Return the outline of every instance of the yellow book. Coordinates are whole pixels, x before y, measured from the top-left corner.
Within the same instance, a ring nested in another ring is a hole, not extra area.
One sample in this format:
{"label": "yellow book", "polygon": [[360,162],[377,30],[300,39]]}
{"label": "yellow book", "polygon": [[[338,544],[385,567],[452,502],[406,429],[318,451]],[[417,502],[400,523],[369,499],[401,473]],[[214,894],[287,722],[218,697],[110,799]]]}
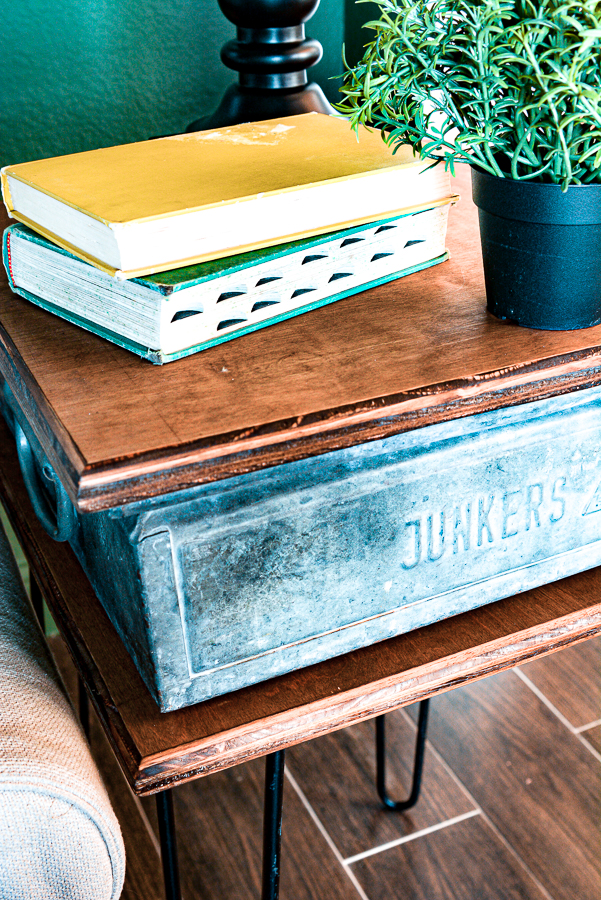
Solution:
{"label": "yellow book", "polygon": [[131,278],[322,233],[448,202],[451,192],[449,178],[442,166],[420,161],[407,146],[393,154],[377,132],[361,128],[358,138],[344,119],[312,113],[292,117],[247,124],[107,148],[5,167],[2,171],[2,192],[9,214],[82,259],[120,278]]}

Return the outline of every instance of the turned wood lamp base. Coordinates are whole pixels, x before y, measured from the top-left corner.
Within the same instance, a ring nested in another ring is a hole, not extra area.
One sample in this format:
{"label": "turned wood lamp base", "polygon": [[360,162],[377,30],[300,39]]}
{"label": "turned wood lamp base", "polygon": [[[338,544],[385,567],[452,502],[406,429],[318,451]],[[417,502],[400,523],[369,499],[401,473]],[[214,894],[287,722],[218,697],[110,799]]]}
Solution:
{"label": "turned wood lamp base", "polygon": [[321,60],[322,48],[318,41],[306,39],[304,24],[314,13],[320,0],[218,0],[221,10],[237,27],[237,38],[224,44],[220,56],[225,65],[239,73],[239,83],[228,87],[216,112],[190,123],[188,132],[315,111],[327,114],[335,112],[317,83],[308,83],[306,70]]}

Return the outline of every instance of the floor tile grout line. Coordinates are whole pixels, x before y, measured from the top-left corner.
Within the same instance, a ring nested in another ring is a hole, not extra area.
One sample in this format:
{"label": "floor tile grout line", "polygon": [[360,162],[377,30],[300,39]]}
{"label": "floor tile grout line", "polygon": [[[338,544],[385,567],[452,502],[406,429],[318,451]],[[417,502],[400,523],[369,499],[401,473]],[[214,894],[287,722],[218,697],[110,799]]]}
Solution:
{"label": "floor tile grout line", "polygon": [[[482,819],[532,880],[546,900],[555,900],[552,896],[504,835],[494,823],[484,809],[480,807],[475,798],[466,786],[431,742],[429,739],[427,745],[430,751],[458,787],[480,812]],[[405,709],[401,709],[402,714],[411,721]]]}
{"label": "floor tile grout line", "polygon": [[285,767],[285,776],[295,791],[316,826],[326,841],[335,857],[357,892],[361,900],[370,900],[358,881],[354,873],[346,863],[336,845],[323,824],[294,777],[290,771],[288,766]]}
{"label": "floor tile grout line", "polygon": [[580,742],[593,756],[597,761],[601,762],[601,755],[592,744],[588,741],[584,735],[577,733],[576,736]]}
{"label": "floor tile grout line", "polygon": [[[483,812],[473,796],[456,774],[450,767],[433,745],[429,739],[426,740],[426,746],[444,768],[455,783],[478,812]],[[416,724],[407,713],[406,708],[400,708],[399,712],[404,716],[406,720],[416,728]]]}
{"label": "floor tile grout line", "polygon": [[370,849],[343,860],[346,865],[351,865],[359,861],[409,842],[426,836],[430,834],[446,828],[470,818],[481,814],[481,809],[474,809],[452,818],[412,833],[408,834],[379,846]]}
{"label": "floor tile grout line", "polygon": [[[579,741],[596,760],[601,762],[601,755],[581,732],[595,725],[595,722],[581,728],[577,728],[571,724],[568,720],[540,690],[517,666],[513,671],[523,682],[558,719]],[[601,724],[601,719],[598,723]]]}
{"label": "floor tile grout line", "polygon": [[581,726],[575,727],[575,733],[579,734],[583,732],[591,729],[600,725],[601,725],[601,718],[598,719]]}
{"label": "floor tile grout line", "polygon": [[577,734],[576,729],[568,720],[535,684],[523,673],[519,667],[516,667],[512,670],[522,681],[549,710],[573,735]]}
{"label": "floor tile grout line", "polygon": [[535,874],[508,840],[490,818],[486,812],[482,809],[482,817],[493,833],[522,868],[531,879],[546,900],[555,900],[551,894]]}

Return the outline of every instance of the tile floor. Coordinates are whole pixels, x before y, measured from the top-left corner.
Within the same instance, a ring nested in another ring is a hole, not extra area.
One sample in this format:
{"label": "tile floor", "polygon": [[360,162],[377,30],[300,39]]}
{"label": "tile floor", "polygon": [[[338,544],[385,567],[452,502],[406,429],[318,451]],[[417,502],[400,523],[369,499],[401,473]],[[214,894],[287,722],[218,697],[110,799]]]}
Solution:
{"label": "tile floor", "polygon": [[[441,696],[432,701],[422,797],[414,809],[402,814],[382,810],[375,793],[373,723],[365,723],[288,750],[281,900],[351,900],[587,900],[601,899],[601,664],[601,639],[595,639]],[[184,897],[206,900],[259,897],[262,770],[260,761],[189,784],[173,794],[182,848]],[[404,794],[409,783],[415,728],[415,709],[388,716],[389,790],[395,797]],[[143,801],[151,817],[152,801]]]}

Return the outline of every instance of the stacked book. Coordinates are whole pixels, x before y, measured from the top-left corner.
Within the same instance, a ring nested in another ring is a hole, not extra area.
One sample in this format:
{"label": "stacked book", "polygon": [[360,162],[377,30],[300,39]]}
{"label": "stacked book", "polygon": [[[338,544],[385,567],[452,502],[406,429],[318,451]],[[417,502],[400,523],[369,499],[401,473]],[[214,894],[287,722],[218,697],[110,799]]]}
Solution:
{"label": "stacked book", "polygon": [[313,113],[287,118],[194,133],[10,166],[2,170],[2,192],[9,214],[20,222],[5,231],[2,255],[12,289],[30,301],[158,364],[174,360],[446,260],[445,237],[449,205],[455,200],[445,168],[415,159],[409,147],[392,153],[378,133],[363,129],[357,137],[344,119]]}

